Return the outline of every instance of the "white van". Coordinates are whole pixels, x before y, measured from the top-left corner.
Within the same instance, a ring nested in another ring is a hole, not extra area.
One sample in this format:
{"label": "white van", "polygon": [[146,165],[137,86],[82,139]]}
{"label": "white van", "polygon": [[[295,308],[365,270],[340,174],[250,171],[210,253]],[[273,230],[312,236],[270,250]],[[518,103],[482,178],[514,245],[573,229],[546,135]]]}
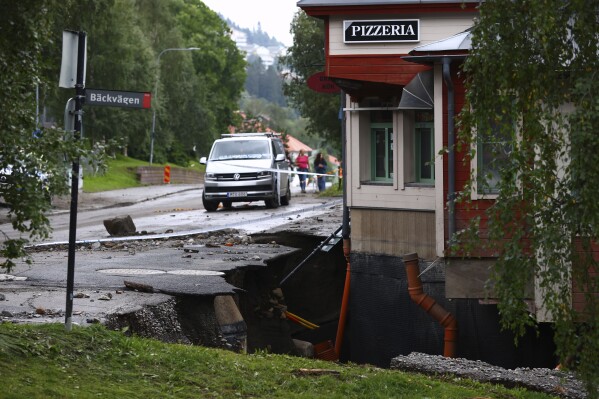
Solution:
{"label": "white van", "polygon": [[216,140],[213,145],[208,158],[202,157],[199,163],[206,164],[206,172],[202,199],[204,207],[208,212],[216,211],[220,202],[226,208],[230,208],[233,202],[246,202],[263,200],[267,208],[275,208],[281,205],[288,205],[291,197],[290,174],[291,168],[285,154],[284,145],[279,135],[272,133],[237,133],[235,134],[223,134],[221,139]]}

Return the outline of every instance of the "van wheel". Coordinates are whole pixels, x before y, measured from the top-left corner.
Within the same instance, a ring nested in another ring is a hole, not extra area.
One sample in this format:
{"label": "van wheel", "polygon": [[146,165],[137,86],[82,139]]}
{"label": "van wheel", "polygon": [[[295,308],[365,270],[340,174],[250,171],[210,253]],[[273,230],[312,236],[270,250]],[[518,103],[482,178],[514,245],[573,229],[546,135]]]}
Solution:
{"label": "van wheel", "polygon": [[273,198],[271,199],[267,199],[265,200],[265,204],[267,209],[273,209],[278,207],[279,205],[278,199]]}
{"label": "van wheel", "polygon": [[280,198],[280,204],[284,206],[289,205],[291,197],[291,194],[290,185],[289,183],[286,192],[286,194]]}
{"label": "van wheel", "polygon": [[218,201],[211,201],[206,199],[203,193],[202,195],[202,202],[205,209],[209,212],[213,212],[217,210],[219,203]]}
{"label": "van wheel", "polygon": [[267,209],[279,208],[279,196],[278,192],[274,191],[274,196],[275,197],[264,200]]}

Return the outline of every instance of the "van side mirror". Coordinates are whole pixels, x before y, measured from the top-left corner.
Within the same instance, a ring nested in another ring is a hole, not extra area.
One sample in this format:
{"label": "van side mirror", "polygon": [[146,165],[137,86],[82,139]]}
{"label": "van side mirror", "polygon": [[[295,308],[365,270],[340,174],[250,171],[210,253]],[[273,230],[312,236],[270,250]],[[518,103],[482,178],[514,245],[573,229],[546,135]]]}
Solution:
{"label": "van side mirror", "polygon": [[284,161],[286,158],[285,159],[285,154],[277,154],[275,158],[275,161],[278,162]]}
{"label": "van side mirror", "polygon": [[205,157],[201,157],[199,161],[201,163],[199,164],[204,164],[204,166],[207,162],[207,158],[204,156]]}

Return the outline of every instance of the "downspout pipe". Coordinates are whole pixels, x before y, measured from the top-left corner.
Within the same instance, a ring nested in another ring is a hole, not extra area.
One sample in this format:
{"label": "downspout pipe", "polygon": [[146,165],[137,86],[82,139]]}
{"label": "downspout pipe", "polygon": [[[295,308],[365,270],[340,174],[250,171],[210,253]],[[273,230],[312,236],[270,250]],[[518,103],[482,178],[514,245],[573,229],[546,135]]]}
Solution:
{"label": "downspout pipe", "polygon": [[350,284],[351,277],[350,256],[351,251],[350,228],[350,223],[349,210],[347,204],[347,178],[348,174],[346,170],[346,163],[347,157],[345,111],[346,97],[345,91],[341,91],[339,118],[341,122],[342,144],[342,156],[341,165],[343,172],[343,179],[342,183],[343,193],[343,213],[342,226],[343,248],[343,253],[346,260],[346,273],[340,313],[335,343],[335,351],[338,357],[340,357],[349,304]]}
{"label": "downspout pipe", "polygon": [[444,345],[443,356],[452,358],[456,356],[457,339],[457,321],[454,316],[440,305],[431,297],[423,292],[423,288],[421,280],[419,276],[420,271],[419,266],[419,261],[417,253],[404,254],[403,260],[405,265],[408,282],[408,290],[411,300],[425,310],[429,315],[440,323],[444,328]]}
{"label": "downspout pipe", "polygon": [[448,147],[448,206],[448,241],[451,242],[456,231],[455,226],[455,128],[454,124],[455,110],[454,88],[451,76],[451,59],[445,56],[442,60],[443,72],[443,78],[447,88],[447,109]]}

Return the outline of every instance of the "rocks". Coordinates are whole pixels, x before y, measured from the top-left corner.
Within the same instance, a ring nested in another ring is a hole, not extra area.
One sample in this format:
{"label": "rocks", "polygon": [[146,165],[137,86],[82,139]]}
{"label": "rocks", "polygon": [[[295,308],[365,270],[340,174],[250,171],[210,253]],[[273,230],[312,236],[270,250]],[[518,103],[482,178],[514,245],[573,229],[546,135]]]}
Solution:
{"label": "rocks", "polygon": [[5,274],[0,274],[0,282],[9,281],[24,281],[28,278],[24,277],[18,277],[13,275]]}
{"label": "rocks", "polygon": [[118,217],[104,220],[103,223],[108,233],[112,236],[122,236],[135,235],[136,231],[136,228],[131,217],[128,215],[123,217]]}
{"label": "rocks", "polygon": [[301,340],[293,339],[293,343],[295,347],[297,355],[302,357],[309,358],[314,358],[314,346],[312,343],[305,341]]}
{"label": "rocks", "polygon": [[457,358],[448,358],[440,356],[414,352],[406,356],[399,356],[391,360],[391,368],[406,371],[430,374],[448,375],[467,378],[477,381],[503,385],[509,388],[520,387],[565,398],[580,399],[586,398],[586,392],[581,382],[577,380],[573,374],[556,370],[519,368],[512,370],[506,369],[483,362]]}

